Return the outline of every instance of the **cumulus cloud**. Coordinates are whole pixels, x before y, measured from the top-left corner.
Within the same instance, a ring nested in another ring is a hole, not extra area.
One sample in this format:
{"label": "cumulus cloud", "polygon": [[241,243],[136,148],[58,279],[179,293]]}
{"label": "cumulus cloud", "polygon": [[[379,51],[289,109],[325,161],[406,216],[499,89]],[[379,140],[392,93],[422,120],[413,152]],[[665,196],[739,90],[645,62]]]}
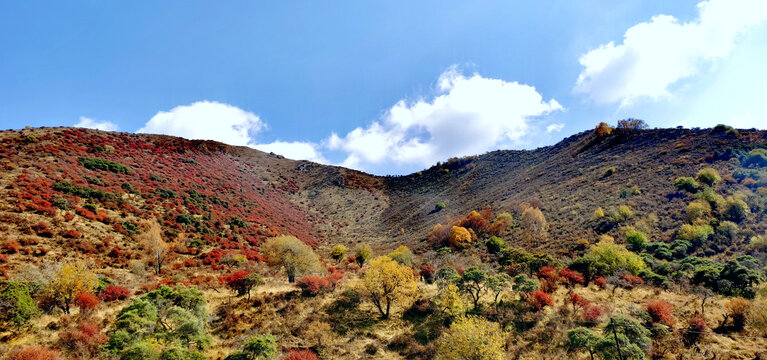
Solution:
{"label": "cumulus cloud", "polygon": [[84,117],[80,117],[79,122],[73,126],[75,127],[95,129],[106,131],[116,131],[120,129],[117,124],[107,121],[98,121],[90,118]]}
{"label": "cumulus cloud", "polygon": [[564,128],[565,124],[561,123],[556,123],[558,124],[552,124],[547,126],[546,128],[546,132],[549,133],[558,132],[562,130]]}
{"label": "cumulus cloud", "polygon": [[597,103],[619,103],[626,106],[643,97],[657,99],[671,95],[670,87],[682,80],[696,75],[710,67],[718,60],[726,58],[734,46],[737,37],[748,28],[767,20],[767,3],[763,0],[708,0],[698,4],[698,18],[691,22],[681,23],[671,15],[659,15],[652,17],[651,21],[638,24],[625,31],[623,44],[608,43],[586,53],[579,60],[583,67],[573,91],[586,95]]}
{"label": "cumulus cloud", "polygon": [[478,74],[465,76],[455,67],[451,67],[440,76],[437,85],[438,95],[429,101],[423,99],[413,102],[402,100],[398,102],[383,115],[381,119],[365,127],[358,127],[342,137],[334,133],[324,142],[330,150],[341,150],[347,154],[342,166],[360,168],[391,162],[398,165],[407,164],[426,166],[450,157],[477,154],[519,142],[534,131],[531,119],[563,108],[554,98],[546,102],[534,87],[498,79],[485,78]]}
{"label": "cumulus cloud", "polygon": [[271,143],[254,145],[253,147],[264,152],[272,152],[283,156],[290,159],[299,160],[307,160],[322,163],[328,163],[327,159],[325,159],[319,149],[319,147],[316,143],[295,141],[293,142],[276,141]]}
{"label": "cumulus cloud", "polygon": [[233,145],[248,146],[266,152],[273,152],[291,159],[312,161],[325,163],[329,162],[322,155],[317,144],[297,141],[291,142],[277,141],[265,144],[257,144],[256,135],[266,129],[267,125],[258,115],[232,105],[211,101],[199,101],[188,105],[178,106],[168,111],[160,111],[149,120],[137,133],[151,133],[177,136],[194,139],[214,140]]}
{"label": "cumulus cloud", "polygon": [[189,105],[178,106],[168,111],[160,111],[155,115],[141,128],[135,132],[140,133],[148,133],[172,135],[192,139],[201,139],[214,140],[233,145],[247,146],[255,144],[254,136],[266,127],[265,123],[257,115],[234,106],[217,102],[207,101],[200,101]]}

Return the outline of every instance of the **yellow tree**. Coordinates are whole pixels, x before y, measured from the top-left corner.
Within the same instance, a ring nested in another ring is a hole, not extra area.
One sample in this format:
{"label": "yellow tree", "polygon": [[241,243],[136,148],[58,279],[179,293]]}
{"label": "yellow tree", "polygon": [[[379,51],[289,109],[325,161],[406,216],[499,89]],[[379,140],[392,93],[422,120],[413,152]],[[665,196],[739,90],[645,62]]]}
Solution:
{"label": "yellow tree", "polygon": [[312,248],[294,236],[281,235],[279,236],[267,239],[261,248],[262,252],[270,266],[284,268],[286,274],[290,283],[295,282],[295,276],[302,273],[318,271],[321,269],[319,258],[314,252]]}
{"label": "yellow tree", "polygon": [[466,228],[458,226],[452,226],[449,235],[449,241],[452,246],[456,248],[469,248],[472,239],[471,234]]}
{"label": "yellow tree", "polygon": [[466,308],[458,288],[455,284],[448,284],[448,285],[440,289],[434,300],[434,303],[438,309],[448,316],[459,316]]}
{"label": "yellow tree", "polygon": [[528,207],[523,212],[521,218],[521,225],[525,238],[537,245],[538,241],[546,238],[548,227],[546,219],[540,209],[533,207]]}
{"label": "yellow tree", "polygon": [[156,274],[160,275],[164,262],[166,261],[169,254],[169,247],[162,237],[162,232],[159,224],[155,221],[149,221],[147,231],[142,236],[145,250],[149,258],[154,265]]}
{"label": "yellow tree", "polygon": [[504,345],[505,343],[503,333],[499,325],[480,317],[471,316],[456,319],[447,331],[445,331],[437,341],[437,350],[436,359],[440,360],[455,359],[499,360],[504,358]]}
{"label": "yellow tree", "polygon": [[404,302],[412,298],[415,294],[417,290],[417,283],[411,268],[400,264],[394,260],[387,256],[380,256],[371,261],[369,268],[366,270],[361,283],[363,291],[367,294],[384,319],[389,317],[392,304],[400,302]]}
{"label": "yellow tree", "polygon": [[78,293],[85,292],[92,292],[98,281],[98,277],[81,264],[76,265],[70,264],[65,264],[55,270],[47,284],[44,287],[44,294],[55,303],[57,307],[61,308],[66,314],[70,314],[70,306]]}

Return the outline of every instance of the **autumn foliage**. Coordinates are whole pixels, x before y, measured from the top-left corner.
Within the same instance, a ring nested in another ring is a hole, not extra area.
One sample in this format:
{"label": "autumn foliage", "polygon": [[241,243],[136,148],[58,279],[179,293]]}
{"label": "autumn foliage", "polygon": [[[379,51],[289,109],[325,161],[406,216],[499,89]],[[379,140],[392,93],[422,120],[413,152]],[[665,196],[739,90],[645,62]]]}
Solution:
{"label": "autumn foliage", "polygon": [[553,305],[554,302],[551,296],[545,292],[541,290],[537,290],[527,295],[528,303],[533,307],[538,310],[542,310],[544,307]]}
{"label": "autumn foliage", "polygon": [[7,358],[9,360],[55,360],[59,359],[58,355],[58,351],[49,349],[44,347],[34,346],[36,347],[30,347],[19,350],[12,350]]}
{"label": "autumn foliage", "polygon": [[661,300],[652,300],[646,303],[645,307],[653,323],[661,323],[666,325],[670,327],[674,326],[676,321],[671,313],[672,307],[669,303]]}
{"label": "autumn foliage", "polygon": [[283,360],[317,360],[320,358],[313,351],[309,350],[291,350],[288,354]]}
{"label": "autumn foliage", "polygon": [[127,298],[131,295],[131,291],[127,288],[122,286],[110,285],[105,288],[99,294],[103,301],[109,301],[122,300]]}

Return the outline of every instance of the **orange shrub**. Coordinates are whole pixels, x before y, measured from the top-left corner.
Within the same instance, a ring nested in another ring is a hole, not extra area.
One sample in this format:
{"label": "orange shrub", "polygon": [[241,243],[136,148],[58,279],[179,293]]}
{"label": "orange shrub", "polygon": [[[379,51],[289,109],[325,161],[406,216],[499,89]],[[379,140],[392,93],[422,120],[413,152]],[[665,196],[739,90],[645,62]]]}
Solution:
{"label": "orange shrub", "polygon": [[12,351],[7,358],[9,360],[58,360],[58,351],[49,349],[42,347],[29,347],[20,350],[16,350]]}
{"label": "orange shrub", "polygon": [[288,355],[283,360],[318,360],[319,358],[313,351],[309,350],[291,350]]}
{"label": "orange shrub", "polygon": [[743,329],[747,318],[748,312],[751,306],[750,302],[742,297],[739,297],[732,299],[725,303],[725,307],[727,311],[727,315],[732,321],[733,326],[734,330],[738,331]]}

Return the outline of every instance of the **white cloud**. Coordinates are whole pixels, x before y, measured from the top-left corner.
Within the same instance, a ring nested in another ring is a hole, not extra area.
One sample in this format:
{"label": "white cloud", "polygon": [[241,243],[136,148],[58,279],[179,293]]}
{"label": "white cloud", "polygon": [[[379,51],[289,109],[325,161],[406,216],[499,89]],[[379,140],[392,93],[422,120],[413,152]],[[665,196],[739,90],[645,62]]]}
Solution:
{"label": "white cloud", "polygon": [[254,145],[253,147],[264,152],[272,152],[286,157],[287,158],[297,160],[307,160],[322,163],[328,163],[319,150],[318,145],[310,142],[290,142],[276,141],[271,143]]}
{"label": "white cloud", "polygon": [[146,133],[163,134],[183,137],[191,139],[203,139],[220,141],[228,144],[243,146],[255,144],[253,136],[267,127],[257,115],[234,106],[217,102],[205,101],[200,101],[189,105],[178,106],[166,112],[161,110],[149,120],[143,127],[135,132],[140,133]]}
{"label": "white cloud", "polygon": [[727,58],[734,46],[736,38],[749,27],[767,21],[767,0],[710,0],[698,3],[698,19],[688,23],[680,23],[673,16],[663,15],[654,16],[651,21],[638,24],[628,29],[621,44],[608,43],[588,52],[579,59],[583,69],[577,80],[574,91],[586,95],[598,103],[619,103],[626,107],[642,96],[656,99],[671,95],[670,87],[681,80],[698,74],[714,64],[716,60]]}
{"label": "white cloud", "polygon": [[564,128],[565,124],[563,123],[559,123],[555,124],[547,125],[546,130],[547,133],[558,132],[562,130]]}
{"label": "white cloud", "polygon": [[440,94],[431,100],[420,100],[410,103],[404,100],[398,102],[379,120],[365,128],[359,127],[342,137],[334,133],[324,143],[329,149],[344,151],[347,156],[342,165],[355,168],[362,168],[391,162],[397,165],[410,164],[426,166],[450,157],[478,154],[507,145],[521,142],[525,136],[533,132],[532,118],[563,109],[554,99],[545,102],[534,87],[498,79],[485,78],[476,73],[467,77],[460,73],[456,67],[451,67],[440,76],[437,89]]}
{"label": "white cloud", "polygon": [[117,124],[107,121],[98,121],[90,118],[84,117],[80,117],[79,122],[73,126],[75,127],[95,129],[106,131],[116,131],[120,129]]}
{"label": "white cloud", "polygon": [[265,144],[258,144],[255,136],[267,128],[267,124],[257,115],[232,105],[210,101],[199,101],[188,105],[178,106],[168,111],[160,111],[149,120],[137,133],[151,133],[178,136],[193,139],[215,140],[232,145],[247,146],[266,152],[273,152],[291,159],[312,161],[324,163],[329,163],[320,153],[318,145],[310,142],[289,142],[277,141]]}

